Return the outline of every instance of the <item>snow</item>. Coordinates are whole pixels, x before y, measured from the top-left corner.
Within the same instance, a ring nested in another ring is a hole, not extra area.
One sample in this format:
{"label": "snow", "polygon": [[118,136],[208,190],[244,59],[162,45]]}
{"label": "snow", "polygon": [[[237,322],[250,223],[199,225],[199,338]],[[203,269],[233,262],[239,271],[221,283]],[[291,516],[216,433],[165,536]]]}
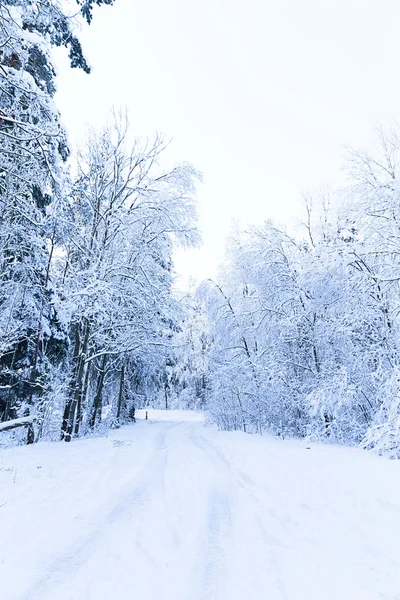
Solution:
{"label": "snow", "polygon": [[138,424],[111,431],[107,437],[79,440],[69,444],[51,442],[0,451],[0,599],[5,600],[190,600],[400,600],[400,462],[378,458],[360,450],[280,440],[235,432],[223,433],[205,426],[200,413],[149,410],[147,422],[143,411],[138,411]]}
{"label": "snow", "polygon": [[199,411],[177,410],[168,410],[168,411],[156,409],[140,409],[142,410],[137,410],[135,414],[137,419],[145,419],[146,412],[147,412],[149,420],[166,421],[178,421],[180,422],[185,421],[204,422],[204,413]]}
{"label": "snow", "polygon": [[15,428],[21,426],[26,426],[33,422],[35,419],[29,416],[28,417],[24,417],[17,419],[7,421],[3,422],[0,422],[0,432]]}

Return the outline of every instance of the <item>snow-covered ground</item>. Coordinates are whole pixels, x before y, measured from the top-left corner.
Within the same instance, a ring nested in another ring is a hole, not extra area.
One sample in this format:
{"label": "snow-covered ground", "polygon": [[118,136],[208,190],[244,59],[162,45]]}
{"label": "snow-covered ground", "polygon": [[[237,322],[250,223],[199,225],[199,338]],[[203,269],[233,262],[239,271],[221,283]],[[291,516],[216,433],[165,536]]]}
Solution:
{"label": "snow-covered ground", "polygon": [[200,414],[150,411],[148,422],[141,412],[138,424],[109,433],[108,437],[82,440],[69,444],[43,444],[0,451],[0,600],[400,600],[400,463],[380,459],[357,450],[234,433],[221,433],[204,425]]}

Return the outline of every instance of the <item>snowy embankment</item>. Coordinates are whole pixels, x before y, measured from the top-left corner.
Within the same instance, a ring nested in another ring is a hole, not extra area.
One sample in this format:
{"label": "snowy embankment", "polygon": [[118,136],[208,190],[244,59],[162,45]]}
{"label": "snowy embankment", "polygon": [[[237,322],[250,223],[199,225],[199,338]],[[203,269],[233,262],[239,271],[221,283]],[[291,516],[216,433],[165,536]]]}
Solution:
{"label": "snowy embankment", "polygon": [[142,412],[137,425],[110,432],[107,438],[79,440],[71,444],[45,443],[0,451],[0,600],[198,600],[379,600],[400,600],[400,463],[377,458],[359,450],[250,436],[240,433],[223,433],[204,427],[200,414],[150,411],[146,422]]}

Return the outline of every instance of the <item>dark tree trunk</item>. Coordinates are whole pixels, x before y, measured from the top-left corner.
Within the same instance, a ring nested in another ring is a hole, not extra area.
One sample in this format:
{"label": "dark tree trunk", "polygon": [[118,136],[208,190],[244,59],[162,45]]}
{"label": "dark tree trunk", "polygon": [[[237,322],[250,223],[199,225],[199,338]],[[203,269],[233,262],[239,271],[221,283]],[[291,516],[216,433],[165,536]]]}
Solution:
{"label": "dark tree trunk", "polygon": [[204,373],[202,374],[201,391],[201,408],[204,409],[206,402],[206,386],[207,388],[206,381],[206,377]]}
{"label": "dark tree trunk", "polygon": [[27,429],[27,445],[33,444],[35,440],[34,430],[33,425],[32,423],[29,423]]}
{"label": "dark tree trunk", "polygon": [[74,436],[78,436],[79,434],[80,425],[82,416],[82,395],[84,394],[79,394],[76,407],[76,414],[73,431],[74,429]]}
{"label": "dark tree trunk", "polygon": [[67,431],[70,412],[73,399],[73,394],[76,383],[76,380],[79,362],[80,343],[79,326],[77,325],[75,333],[75,339],[73,355],[72,362],[72,366],[70,378],[69,393],[64,410],[62,423],[61,428],[61,440],[65,439],[66,431]]}
{"label": "dark tree trunk", "polygon": [[168,385],[166,381],[164,388],[165,394],[165,410],[168,410]]}
{"label": "dark tree trunk", "polygon": [[120,420],[124,399],[125,374],[125,364],[123,363],[121,368],[120,381],[119,392],[118,396],[117,409],[116,417],[118,421]]}
{"label": "dark tree trunk", "polygon": [[69,392],[69,397],[64,412],[62,425],[61,438],[67,442],[71,441],[72,434],[74,426],[75,413],[79,402],[82,397],[83,387],[83,376],[88,343],[89,335],[89,325],[86,321],[83,330],[83,340],[81,345],[81,339],[79,327],[77,327],[75,335],[75,341],[73,362],[73,366],[71,376]]}
{"label": "dark tree trunk", "polygon": [[88,363],[86,369],[84,381],[82,394],[79,395],[77,407],[76,417],[75,421],[74,434],[77,437],[79,434],[80,427],[82,423],[83,415],[83,408],[86,401],[89,382],[90,374],[90,369],[91,363]]}
{"label": "dark tree trunk", "polygon": [[[40,398],[43,393],[43,389],[40,385],[40,390],[38,393],[38,371],[37,367],[38,363],[40,349],[42,332],[42,321],[47,298],[45,297],[50,275],[50,270],[55,244],[54,240],[55,236],[54,230],[51,240],[51,246],[46,269],[45,279],[43,285],[41,303],[38,320],[33,361],[31,372],[30,392],[28,404],[32,405],[35,404],[34,397],[36,393]],[[29,438],[29,429],[28,431],[28,440]],[[26,443],[34,443],[29,441]]]}
{"label": "dark tree trunk", "polygon": [[92,430],[96,424],[97,416],[101,421],[102,394],[104,383],[107,359],[107,355],[104,353],[103,357],[98,380],[96,394],[93,403],[89,425]]}
{"label": "dark tree trunk", "polygon": [[136,420],[135,414],[136,410],[134,402],[129,409],[129,414],[128,416],[130,421],[134,422],[135,424]]}

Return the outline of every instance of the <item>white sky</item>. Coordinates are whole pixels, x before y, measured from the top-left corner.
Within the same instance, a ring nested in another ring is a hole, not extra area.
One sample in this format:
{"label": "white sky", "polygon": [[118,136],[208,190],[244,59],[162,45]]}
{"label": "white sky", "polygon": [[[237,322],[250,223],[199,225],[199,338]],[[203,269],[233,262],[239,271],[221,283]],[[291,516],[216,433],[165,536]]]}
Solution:
{"label": "white sky", "polygon": [[176,266],[183,279],[191,275],[197,278],[212,276],[223,255],[225,240],[234,218],[242,223],[258,223],[270,217],[286,223],[300,215],[302,190],[340,181],[345,144],[366,145],[371,139],[376,122],[385,124],[398,117],[400,106],[400,5],[398,0],[294,0],[201,0],[116,0],[115,6],[96,9],[92,25],[83,27],[80,38],[92,68],[92,75],[69,69],[65,52],[57,51],[58,89],[56,100],[72,141],[82,140],[86,122],[99,127],[107,120],[111,105],[128,107],[133,131],[140,136],[150,136],[157,131],[174,138],[167,154],[175,161],[189,161],[204,174],[204,182],[199,189],[199,214],[204,243],[202,249],[177,254]]}

